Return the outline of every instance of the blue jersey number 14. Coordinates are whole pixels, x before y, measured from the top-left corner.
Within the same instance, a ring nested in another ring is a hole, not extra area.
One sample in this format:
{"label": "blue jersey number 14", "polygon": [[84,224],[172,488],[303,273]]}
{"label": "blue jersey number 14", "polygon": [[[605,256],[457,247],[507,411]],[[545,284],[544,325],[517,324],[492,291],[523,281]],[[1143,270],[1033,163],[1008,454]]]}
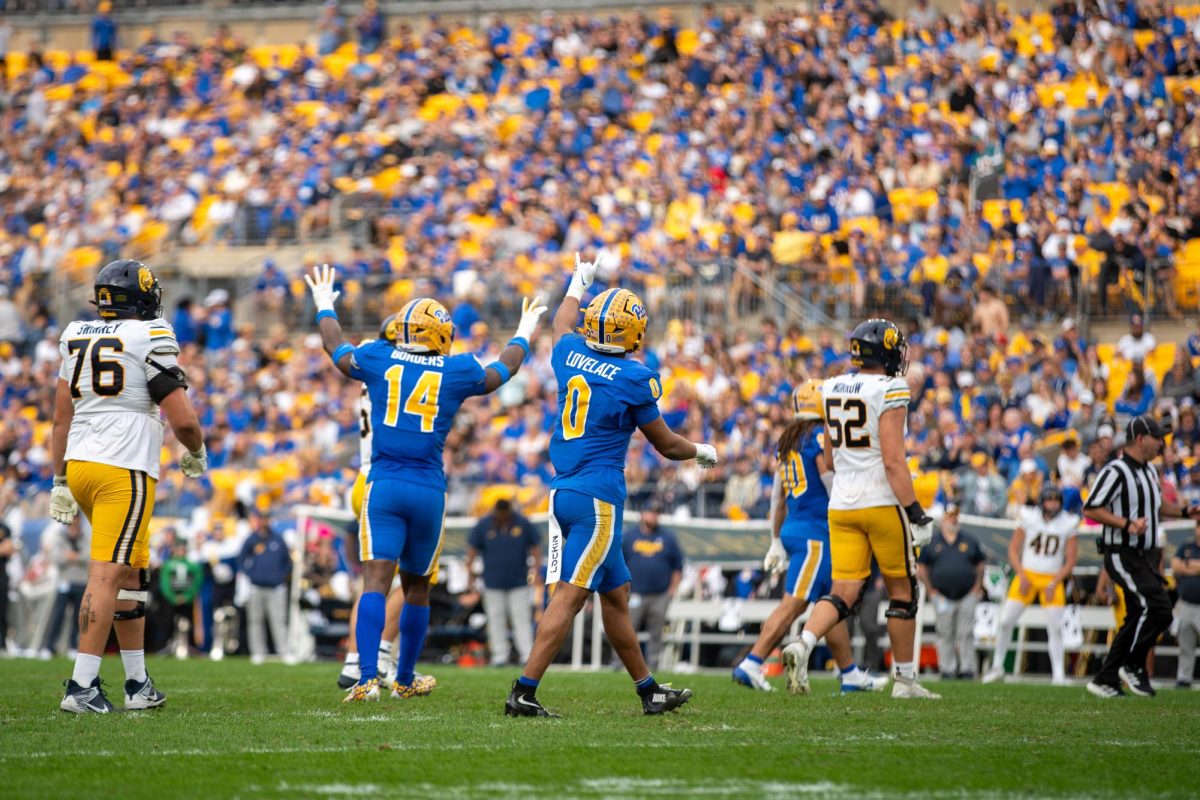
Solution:
{"label": "blue jersey number 14", "polygon": [[[420,430],[424,433],[434,432],[434,425],[439,411],[438,402],[443,374],[433,371],[423,371],[404,404],[404,412],[420,418]],[[388,382],[388,395],[383,424],[394,428],[399,421],[400,399],[404,369],[403,365],[394,365],[385,372],[385,377]]]}

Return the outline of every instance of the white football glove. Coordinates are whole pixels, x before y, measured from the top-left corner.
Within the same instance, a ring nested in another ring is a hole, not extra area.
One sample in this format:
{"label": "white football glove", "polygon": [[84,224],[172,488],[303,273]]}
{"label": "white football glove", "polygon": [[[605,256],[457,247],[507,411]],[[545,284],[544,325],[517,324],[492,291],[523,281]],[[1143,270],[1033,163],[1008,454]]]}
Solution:
{"label": "white football glove", "polygon": [[540,295],[535,295],[532,300],[528,298],[523,298],[521,319],[517,327],[515,336],[530,341],[540,318],[549,308],[542,301]]}
{"label": "white football glove", "polygon": [[202,445],[201,449],[196,452],[186,452],[182,457],[180,461],[180,469],[187,477],[194,478],[198,478],[206,471],[208,466],[206,445]]}
{"label": "white football glove", "polygon": [[913,544],[917,547],[923,547],[927,545],[931,542],[933,534],[933,524],[931,522],[926,524],[912,525],[911,529]]}
{"label": "white football glove", "polygon": [[334,290],[336,275],[336,270],[329,264],[314,266],[312,275],[305,274],[305,280],[311,291],[317,311],[333,311],[335,302],[340,295],[339,291]]}
{"label": "white football glove", "polygon": [[566,296],[581,300],[583,295],[594,280],[597,267],[596,262],[581,261],[578,251],[575,255],[575,270]]}
{"label": "white football glove", "polygon": [[705,469],[714,467],[718,464],[719,460],[716,449],[711,445],[703,443],[694,443],[696,450],[696,454],[695,459],[700,466]]}
{"label": "white football glove", "polygon": [[56,521],[64,525],[70,525],[79,511],[78,505],[67,485],[65,476],[55,475],[49,505],[50,516]]}
{"label": "white football glove", "polygon": [[777,574],[783,571],[787,558],[787,554],[780,539],[773,536],[771,540],[771,544],[763,562],[763,567],[766,572],[773,574]]}

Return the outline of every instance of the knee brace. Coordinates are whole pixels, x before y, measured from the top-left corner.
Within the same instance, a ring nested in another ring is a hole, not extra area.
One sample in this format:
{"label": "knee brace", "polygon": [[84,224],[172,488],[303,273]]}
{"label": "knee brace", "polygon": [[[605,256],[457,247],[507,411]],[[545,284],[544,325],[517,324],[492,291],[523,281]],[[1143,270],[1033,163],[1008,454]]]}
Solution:
{"label": "knee brace", "polygon": [[128,620],[141,618],[145,616],[149,594],[149,571],[143,567],[139,572],[139,588],[135,590],[123,588],[118,591],[117,601],[136,601],[136,606],[132,609],[114,611],[114,620]]}
{"label": "knee brace", "polygon": [[902,601],[893,599],[889,600],[889,605],[885,613],[885,618],[910,619],[915,619],[918,612],[918,588],[916,579],[910,576],[911,595],[909,601]]}
{"label": "knee brace", "polygon": [[820,597],[817,602],[828,602],[834,606],[838,613],[838,621],[840,622],[846,619],[851,613],[851,608],[846,604],[844,600],[836,595],[831,594]]}

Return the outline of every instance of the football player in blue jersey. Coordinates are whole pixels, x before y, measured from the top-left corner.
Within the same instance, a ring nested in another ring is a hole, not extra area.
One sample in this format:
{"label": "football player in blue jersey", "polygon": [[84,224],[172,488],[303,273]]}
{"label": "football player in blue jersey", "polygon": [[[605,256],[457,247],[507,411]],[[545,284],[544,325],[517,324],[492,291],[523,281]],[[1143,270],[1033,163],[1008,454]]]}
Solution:
{"label": "football player in blue jersey", "polygon": [[534,696],[540,680],[564,642],[572,622],[593,592],[598,592],[606,635],[633,679],[645,714],[659,714],[678,708],[692,697],[689,689],[677,690],[657,684],[645,661],[629,615],[630,574],[623,559],[621,543],[623,508],[626,495],[624,467],[632,433],[639,428],[659,453],[674,461],[696,460],[705,469],[717,465],[717,453],[711,445],[693,443],[669,430],[656,405],[662,390],[658,374],[626,356],[642,348],[647,322],[645,307],[632,291],[616,288],[605,291],[589,303],[581,332],[575,332],[582,296],[594,278],[596,265],[580,261],[577,253],[575,274],[553,321],[555,342],[551,360],[557,381],[559,415],[548,451],[556,473],[551,485],[549,550],[547,584],[554,584],[553,597],[538,626],[534,647],[520,678],[515,681],[504,708],[508,716],[553,717]]}
{"label": "football player in blue jersey", "polygon": [[341,293],[335,289],[335,271],[326,264],[305,277],[313,294],[323,346],[341,372],[366,384],[371,405],[372,459],[364,495],[359,538],[364,584],[358,607],[356,637],[360,661],[360,679],[346,696],[347,703],[380,698],[377,655],[385,619],[385,600],[398,564],[405,601],[399,619],[400,645],[392,697],[406,698],[430,693],[432,681],[414,681],[414,670],[428,629],[430,576],[436,568],[443,538],[446,484],[443,466],[443,445],[459,407],[468,397],[490,393],[508,381],[528,356],[530,339],[545,308],[538,297],[523,302],[523,313],[516,332],[496,361],[485,367],[470,354],[449,355],[455,331],[449,312],[431,297],[411,300],[399,312],[386,336],[355,347],[344,340],[333,304]]}
{"label": "football player in blue jersey", "polygon": [[[751,651],[732,672],[734,682],[762,691],[774,690],[761,671],[763,662],[809,605],[832,590],[832,580],[828,520],[829,495],[827,484],[832,482],[832,472],[824,453],[824,431],[820,381],[810,380],[797,387],[792,394],[793,420],[782,433],[777,450],[778,469],[775,476],[771,499],[772,539],[764,564],[764,570],[777,574],[787,562],[786,591],[779,605],[765,622]],[[887,677],[875,677],[854,665],[847,626],[842,622],[828,632],[825,638],[839,667],[842,692],[880,691],[888,684]],[[797,689],[806,694],[809,686],[805,683]]]}

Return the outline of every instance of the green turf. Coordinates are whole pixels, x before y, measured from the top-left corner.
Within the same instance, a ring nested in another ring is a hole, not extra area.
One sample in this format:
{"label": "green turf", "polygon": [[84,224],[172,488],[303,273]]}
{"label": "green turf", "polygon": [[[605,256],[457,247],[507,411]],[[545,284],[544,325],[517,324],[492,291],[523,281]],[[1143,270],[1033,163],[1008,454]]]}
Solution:
{"label": "green turf", "polygon": [[[692,703],[666,718],[645,718],[625,675],[552,672],[538,693],[544,704],[566,716],[561,720],[508,719],[501,705],[516,671],[429,668],[441,685],[428,699],[342,705],[333,664],[253,667],[237,659],[223,662],[152,660],[150,670],[170,698],[165,709],[109,716],[72,716],[57,710],[68,662],[0,661],[0,797],[121,797],[119,798],[414,796],[456,798],[559,796],[588,798],[721,796],[762,797],[1195,797],[1196,747],[1200,740],[1200,693],[1163,690],[1158,698],[1099,701],[1079,687],[931,684],[945,695],[941,702],[893,701],[888,695],[835,695],[832,680],[816,680],[810,698],[750,692],[715,674],[675,679],[696,691]],[[102,669],[120,706],[121,663],[110,657]]]}

